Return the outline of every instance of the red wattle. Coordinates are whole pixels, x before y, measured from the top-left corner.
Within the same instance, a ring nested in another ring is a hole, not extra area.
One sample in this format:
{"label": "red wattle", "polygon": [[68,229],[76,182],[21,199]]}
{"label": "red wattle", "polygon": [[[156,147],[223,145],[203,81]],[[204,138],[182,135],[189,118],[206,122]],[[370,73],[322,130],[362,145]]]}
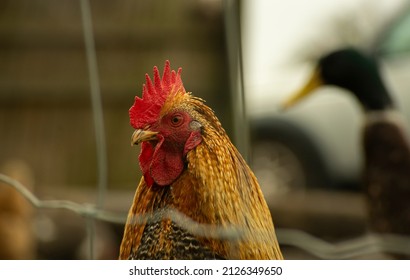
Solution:
{"label": "red wattle", "polygon": [[145,181],[148,186],[151,186],[155,183],[160,186],[166,186],[172,184],[179,176],[182,172],[184,167],[183,156],[183,147],[178,146],[167,143],[164,143],[164,137],[158,136],[159,142],[154,146],[148,142],[142,142],[141,151],[139,158],[140,165]]}

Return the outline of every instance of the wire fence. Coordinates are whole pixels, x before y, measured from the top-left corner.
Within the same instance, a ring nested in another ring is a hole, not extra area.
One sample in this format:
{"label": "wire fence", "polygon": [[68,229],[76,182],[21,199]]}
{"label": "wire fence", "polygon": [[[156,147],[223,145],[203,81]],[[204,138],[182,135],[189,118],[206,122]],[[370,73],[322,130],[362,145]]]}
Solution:
{"label": "wire fence", "polygon": [[[299,230],[278,228],[276,231],[278,239],[281,246],[287,245],[296,247],[320,259],[349,259],[358,258],[370,254],[379,253],[398,254],[410,256],[410,238],[406,236],[395,235],[391,234],[368,234],[360,237],[337,243],[331,243],[318,238]],[[100,209],[97,205],[91,204],[81,204],[66,200],[40,200],[21,183],[3,174],[0,174],[0,181],[8,185],[16,190],[36,208],[41,209],[64,209],[75,213],[83,217],[92,222],[96,220],[113,223],[121,224],[125,224],[126,218],[126,213],[117,213]],[[174,222],[179,226],[194,235],[209,238],[213,238],[236,241],[244,237],[244,232],[241,228],[235,227],[218,227],[214,225],[201,224],[197,223],[187,216],[175,209],[170,209],[165,212],[155,212],[150,215],[143,215],[135,216],[130,223],[141,224],[159,219],[167,218]],[[88,232],[90,241],[94,238],[95,231],[91,228]],[[94,256],[90,250],[90,257]],[[262,239],[263,234],[259,233]]]}

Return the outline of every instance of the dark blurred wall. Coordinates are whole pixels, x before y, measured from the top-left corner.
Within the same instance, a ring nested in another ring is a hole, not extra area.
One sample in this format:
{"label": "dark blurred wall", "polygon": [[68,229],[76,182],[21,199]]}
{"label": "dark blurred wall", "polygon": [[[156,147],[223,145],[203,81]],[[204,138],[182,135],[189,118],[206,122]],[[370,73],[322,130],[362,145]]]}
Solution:
{"label": "dark blurred wall", "polygon": [[[25,161],[33,170],[38,191],[49,186],[94,186],[96,182],[96,154],[87,69],[79,1],[69,0],[10,0],[0,1],[0,164],[16,158]],[[165,59],[170,59],[172,68],[183,67],[183,78],[186,89],[207,100],[207,104],[213,108],[229,132],[231,124],[228,74],[223,25],[222,1],[203,1],[181,0],[166,1],[124,0],[120,1],[94,0],[91,5],[104,111],[108,151],[109,187],[134,189],[139,179],[137,157],[139,149],[129,145],[132,129],[129,125],[128,111],[136,94],[140,95],[145,73],[151,74],[153,65],[163,66]]]}

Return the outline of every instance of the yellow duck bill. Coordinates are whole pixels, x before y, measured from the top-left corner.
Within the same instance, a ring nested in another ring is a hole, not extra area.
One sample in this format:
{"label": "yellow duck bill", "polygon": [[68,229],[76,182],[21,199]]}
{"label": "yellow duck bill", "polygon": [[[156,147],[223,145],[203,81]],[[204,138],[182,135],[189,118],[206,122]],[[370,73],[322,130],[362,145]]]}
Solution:
{"label": "yellow duck bill", "polygon": [[321,77],[320,69],[316,68],[313,72],[310,78],[303,88],[291,96],[291,97],[281,104],[281,110],[285,110],[293,106],[307,96],[316,89],[323,85],[324,83]]}

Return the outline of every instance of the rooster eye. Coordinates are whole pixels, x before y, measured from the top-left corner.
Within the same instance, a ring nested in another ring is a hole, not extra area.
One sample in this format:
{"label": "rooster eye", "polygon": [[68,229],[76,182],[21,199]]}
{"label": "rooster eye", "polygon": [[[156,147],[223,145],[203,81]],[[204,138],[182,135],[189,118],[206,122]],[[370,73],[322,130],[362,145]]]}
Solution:
{"label": "rooster eye", "polygon": [[179,114],[176,114],[172,116],[171,119],[171,124],[174,126],[178,126],[182,124],[183,116]]}

